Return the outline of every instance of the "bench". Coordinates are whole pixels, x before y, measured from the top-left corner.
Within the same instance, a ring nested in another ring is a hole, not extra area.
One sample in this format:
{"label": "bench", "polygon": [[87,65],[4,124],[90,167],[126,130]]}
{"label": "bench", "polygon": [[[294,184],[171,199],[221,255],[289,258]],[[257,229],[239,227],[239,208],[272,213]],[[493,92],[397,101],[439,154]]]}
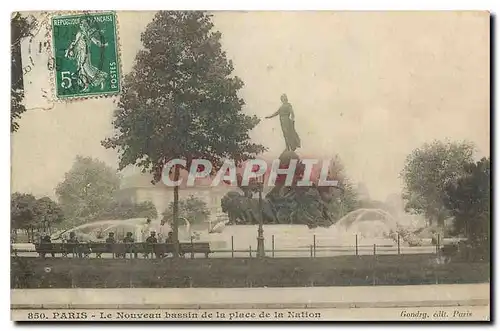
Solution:
{"label": "bench", "polygon": [[64,257],[67,257],[69,253],[78,254],[82,254],[86,251],[84,245],[79,244],[65,243],[40,243],[35,245],[35,249],[37,253],[38,253],[40,257],[45,257],[46,254],[51,254],[54,258],[55,254],[60,254]]}
{"label": "bench", "polygon": [[207,242],[194,242],[192,243],[180,243],[180,246],[179,251],[180,255],[184,257],[188,253],[201,253],[205,254],[205,257],[208,258],[210,253],[211,253],[210,244]]}
{"label": "bench", "polygon": [[137,250],[134,243],[104,243],[97,243],[81,244],[89,247],[84,252],[85,257],[90,257],[90,254],[94,253],[96,258],[102,258],[102,253],[109,253],[113,254],[113,257],[121,257],[125,258],[127,253],[133,253],[137,256]]}
{"label": "bench", "polygon": [[[143,243],[139,243],[138,252],[143,253],[144,257],[148,258],[150,254],[154,254],[157,258],[164,258],[168,254],[173,254],[175,250],[174,243],[163,243],[153,244]],[[197,242],[195,243],[179,243],[179,252],[180,256],[185,257],[186,254],[191,253],[204,253],[207,259],[211,251],[209,242]]]}
{"label": "bench", "polygon": [[[63,257],[67,257],[71,252],[79,257],[89,258],[91,254],[95,254],[96,258],[102,258],[102,253],[112,253],[114,257],[121,257],[125,258],[127,253],[133,254],[136,259],[138,254],[142,254],[144,258],[148,258],[154,254],[158,258],[164,258],[168,253],[173,253],[175,249],[174,244],[170,243],[161,243],[153,244],[143,242],[139,243],[117,243],[113,244],[103,243],[81,243],[77,244],[67,243],[41,243],[35,245],[36,251],[40,257],[45,257],[46,253],[54,256],[61,253]],[[179,253],[183,258],[187,254],[203,253],[207,259],[211,251],[209,242],[194,242],[192,243],[179,243]]]}
{"label": "bench", "polygon": [[149,258],[150,254],[153,255],[153,254],[158,258],[164,258],[168,253],[173,254],[175,250],[174,244],[170,243],[158,243],[154,244],[146,243],[138,243],[138,245],[137,249],[139,253],[142,253],[144,258]]}
{"label": "bench", "polygon": [[99,243],[90,243],[86,244],[88,248],[88,250],[86,250],[85,257],[90,257],[90,254],[94,253],[96,258],[101,258],[103,253],[112,253],[114,244],[103,243],[101,242]]}
{"label": "bench", "polygon": [[61,253],[62,257],[67,257],[71,253],[78,255],[80,257],[84,257],[88,258],[91,254],[95,254],[96,258],[101,258],[103,253],[112,253],[118,256],[124,255],[129,252],[135,252],[134,244],[130,244],[118,243],[114,244],[102,243],[81,243],[77,244],[65,243],[40,243],[35,245],[35,249],[40,257],[45,257],[46,254],[50,254],[54,256]]}

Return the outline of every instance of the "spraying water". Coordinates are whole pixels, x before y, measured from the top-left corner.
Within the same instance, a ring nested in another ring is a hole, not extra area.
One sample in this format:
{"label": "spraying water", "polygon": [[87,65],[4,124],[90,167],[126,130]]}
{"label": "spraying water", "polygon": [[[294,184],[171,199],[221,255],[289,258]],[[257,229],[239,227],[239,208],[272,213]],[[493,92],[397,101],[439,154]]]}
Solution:
{"label": "spraying water", "polygon": [[[310,229],[305,225],[289,224],[264,224],[265,243],[266,247],[271,247],[273,239],[275,249],[309,248],[314,240],[317,246],[354,246],[357,240],[359,245],[394,245],[399,233],[401,245],[408,245],[416,240],[411,236],[412,232],[407,230],[389,213],[380,209],[368,209],[364,208],[351,211],[332,226],[325,228],[321,227]],[[251,246],[256,247],[257,225],[228,225],[223,221],[219,220],[192,227],[188,219],[182,218],[179,227],[179,240],[186,243],[192,239],[196,241],[210,242],[212,249],[247,249]],[[111,220],[92,222],[56,233],[52,236],[52,240],[60,240],[74,231],[81,241],[104,241],[109,232],[114,232],[118,240],[128,232],[132,232],[135,238],[145,239],[143,232],[156,231],[160,240],[166,237],[171,228],[169,224],[162,225],[160,220],[153,220],[146,231],[144,229],[147,220],[143,218],[136,218],[125,220]]]}
{"label": "spraying water", "polygon": [[[98,221],[87,223],[68,229],[54,233],[51,238],[55,242],[68,238],[70,232],[74,232],[79,240],[85,242],[97,242],[104,241],[110,232],[113,232],[118,240],[122,239],[128,231],[132,233],[136,241],[144,241],[151,231],[155,231],[160,240],[166,237],[168,233],[171,229],[170,225],[166,224],[162,225],[160,220],[152,220],[149,225],[146,218],[135,218],[124,220],[110,220]],[[179,227],[179,239],[188,241],[191,235],[190,223],[186,219],[182,218],[184,224]]]}

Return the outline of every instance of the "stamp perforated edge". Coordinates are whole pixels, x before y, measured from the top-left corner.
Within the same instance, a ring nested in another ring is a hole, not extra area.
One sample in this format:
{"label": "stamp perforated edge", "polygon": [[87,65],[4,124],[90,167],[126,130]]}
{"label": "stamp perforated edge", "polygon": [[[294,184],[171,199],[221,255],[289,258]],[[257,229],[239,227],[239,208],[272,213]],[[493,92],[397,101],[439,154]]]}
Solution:
{"label": "stamp perforated edge", "polygon": [[[107,10],[86,10],[84,11],[58,11],[50,12],[46,20],[48,25],[47,34],[46,36],[49,41],[48,53],[49,59],[54,61],[53,68],[49,72],[52,99],[54,103],[70,103],[92,99],[113,99],[117,100],[119,97],[123,88],[123,72],[121,54],[121,49],[122,47],[120,37],[120,25],[117,11]],[[55,76],[56,70],[54,53],[55,53],[53,38],[52,20],[54,17],[72,15],[77,15],[90,14],[113,13],[115,20],[116,54],[119,71],[118,73],[120,85],[119,91],[107,93],[75,96],[70,96],[62,98],[58,98],[55,83],[56,85],[56,80]]]}

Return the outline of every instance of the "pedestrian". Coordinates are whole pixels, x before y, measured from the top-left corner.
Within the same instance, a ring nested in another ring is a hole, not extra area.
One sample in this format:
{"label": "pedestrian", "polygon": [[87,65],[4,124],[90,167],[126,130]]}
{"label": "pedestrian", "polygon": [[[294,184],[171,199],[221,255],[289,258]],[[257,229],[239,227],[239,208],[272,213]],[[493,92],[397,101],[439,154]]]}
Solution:
{"label": "pedestrian", "polygon": [[137,258],[137,254],[134,243],[134,238],[132,237],[133,233],[131,232],[127,232],[127,233],[124,239],[123,238],[123,242],[125,245],[125,252],[130,254],[134,253],[134,257]]}
{"label": "pedestrian", "polygon": [[108,234],[108,238],[106,238],[106,250],[110,253],[112,253],[113,257],[120,255],[118,254],[114,254],[116,253],[114,247],[115,249],[115,246],[116,240],[114,236],[114,232],[109,232]]}
{"label": "pedestrian", "polygon": [[42,256],[43,257],[45,257],[45,253],[48,252],[50,252],[51,256],[54,257],[55,257],[55,253],[54,253],[51,241],[51,237],[49,235],[45,234],[43,234],[40,239],[41,251],[43,251]]}
{"label": "pedestrian", "polygon": [[73,230],[69,235],[69,240],[68,238],[67,243],[69,250],[69,252],[73,253],[74,256],[75,254],[80,258],[82,257],[82,253],[80,251],[79,246],[79,242],[75,232]]}
{"label": "pedestrian", "polygon": [[146,240],[146,252],[145,257],[149,257],[150,252],[152,254],[153,254],[155,245],[159,242],[158,241],[156,237],[156,232],[151,230],[150,235]]}

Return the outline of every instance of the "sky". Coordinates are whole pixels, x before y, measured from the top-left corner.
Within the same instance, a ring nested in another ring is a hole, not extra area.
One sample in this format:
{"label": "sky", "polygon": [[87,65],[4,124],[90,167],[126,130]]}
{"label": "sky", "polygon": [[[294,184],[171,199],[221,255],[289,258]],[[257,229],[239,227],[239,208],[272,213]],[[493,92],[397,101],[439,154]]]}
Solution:
{"label": "sky", "polygon": [[[214,16],[215,28],[222,33],[222,47],[234,64],[235,72],[246,84],[240,92],[246,103],[245,111],[263,119],[251,133],[253,140],[268,147],[267,157],[278,157],[285,147],[278,118],[264,119],[279,108],[281,94],[286,93],[295,111],[296,128],[303,142],[298,154],[327,159],[336,154],[342,159],[348,176],[355,183],[364,182],[372,198],[384,200],[387,195],[402,191],[398,175],[404,165],[405,157],[414,149],[435,139],[470,140],[477,146],[477,158],[490,155],[490,121],[489,14],[485,12],[217,12]],[[35,60],[34,68],[25,78],[26,102],[29,109],[20,120],[20,130],[12,135],[12,191],[54,196],[54,189],[71,167],[76,155],[93,156],[117,168],[117,153],[101,146],[100,141],[112,134],[112,116],[116,100],[105,98],[53,103],[41,100],[40,85],[50,90],[49,76],[42,57]],[[136,53],[141,47],[140,35],[154,16],[154,12],[118,12],[121,62],[124,74],[131,70]],[[44,102],[49,104],[47,111],[36,106]],[[127,169],[124,174],[134,173],[136,169]]]}

